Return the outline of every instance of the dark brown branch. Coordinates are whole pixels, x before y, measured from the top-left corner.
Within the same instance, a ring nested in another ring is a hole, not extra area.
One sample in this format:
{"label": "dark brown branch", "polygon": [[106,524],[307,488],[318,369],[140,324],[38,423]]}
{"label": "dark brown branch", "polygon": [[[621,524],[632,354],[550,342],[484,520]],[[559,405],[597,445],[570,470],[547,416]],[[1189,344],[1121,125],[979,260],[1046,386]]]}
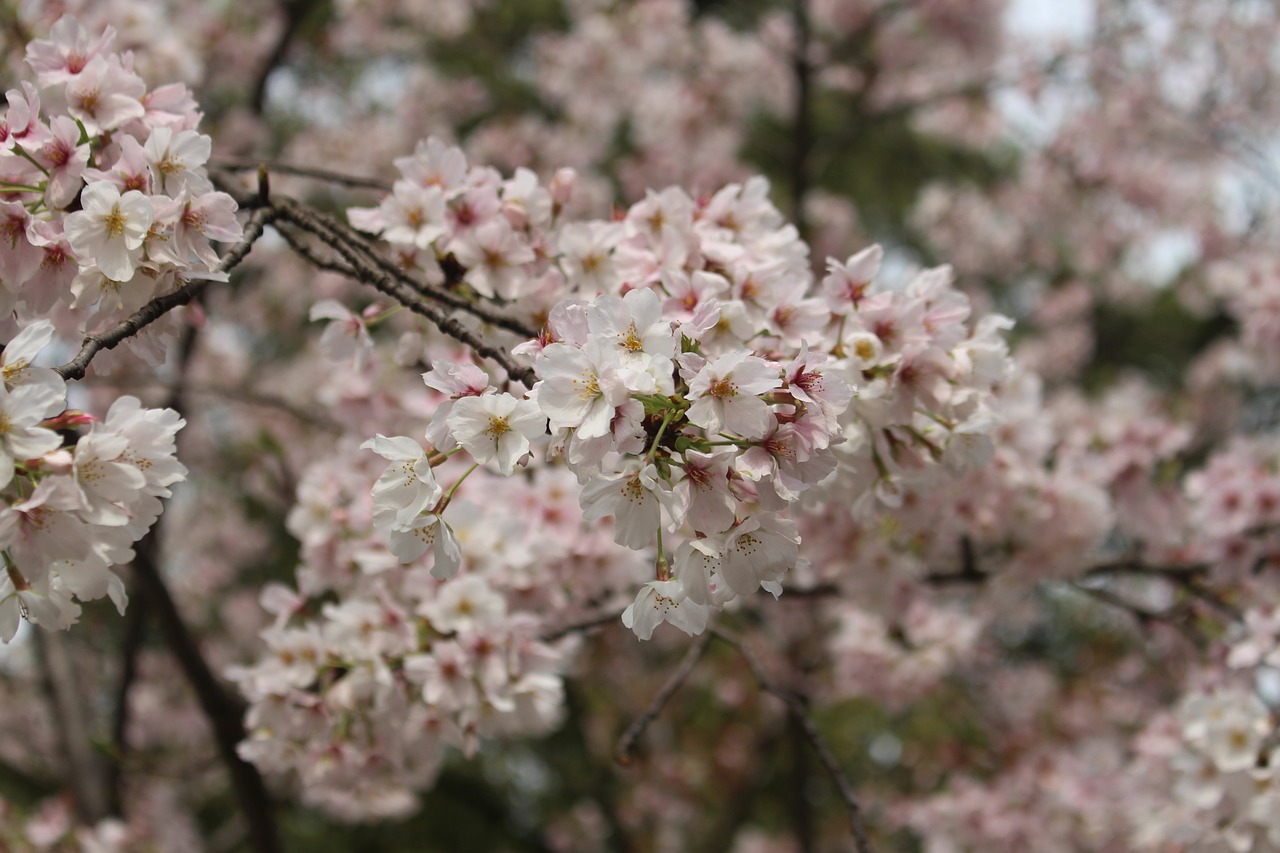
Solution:
{"label": "dark brown branch", "polygon": [[369,189],[387,192],[391,191],[391,185],[384,181],[374,178],[352,175],[324,169],[296,165],[270,160],[217,160],[209,163],[210,167],[232,171],[255,171],[260,168],[264,168],[269,172],[313,179],[355,188]]}
{"label": "dark brown branch", "polygon": [[77,819],[83,824],[92,825],[108,815],[109,809],[106,793],[104,768],[98,754],[92,748],[93,740],[86,712],[89,706],[68,647],[68,635],[62,632],[39,629],[34,633],[35,647],[47,690],[59,744],[66,764],[66,782],[71,792]]}
{"label": "dark brown branch", "polygon": [[[421,295],[450,307],[467,312],[487,323],[527,339],[537,337],[537,331],[511,318],[491,310],[487,307],[411,276],[402,268],[386,257],[369,237],[324,212],[306,206],[294,199],[283,199],[281,205],[306,216],[315,224],[323,226],[323,233],[313,228],[307,228],[331,246],[338,240],[360,253],[384,274],[416,291]],[[461,284],[466,270],[458,266],[452,273],[446,268],[445,288]]]}
{"label": "dark brown branch", "polygon": [[655,695],[647,708],[628,728],[619,740],[614,753],[615,761],[624,766],[629,766],[632,762],[636,745],[645,730],[659,714],[665,705],[679,688],[688,678],[708,648],[712,634],[706,632],[691,645],[678,667]]}
{"label": "dark brown branch", "polygon": [[[1174,584],[1192,596],[1208,604],[1228,618],[1238,621],[1243,618],[1243,613],[1203,583],[1203,578],[1208,572],[1211,566],[1201,563],[1164,566],[1150,565],[1133,556],[1125,556],[1092,566],[1081,573],[1080,577],[1103,577],[1118,574],[1130,574],[1162,579]],[[962,542],[962,567],[960,572],[935,572],[924,575],[922,580],[931,585],[940,586],[964,584],[980,584],[986,582],[991,576],[978,568],[972,545],[966,537]]]}
{"label": "dark brown branch", "polygon": [[1176,629],[1194,645],[1200,648],[1204,647],[1206,638],[1194,630],[1182,617],[1177,608],[1161,611],[1149,610],[1105,588],[1087,586],[1074,582],[1069,584],[1070,588],[1086,596],[1126,613],[1135,620],[1140,628],[1147,628],[1155,624],[1163,623]]}
{"label": "dark brown branch", "polygon": [[792,818],[799,853],[813,853],[815,846],[812,807],[809,799],[807,787],[810,772],[808,755],[805,746],[806,734],[799,717],[795,714],[788,714],[786,727],[788,744],[792,759],[792,789],[790,793]]}
{"label": "dark brown branch", "polygon": [[424,302],[423,297],[414,287],[401,281],[381,268],[362,247],[352,245],[350,237],[343,233],[347,229],[339,223],[326,222],[324,216],[290,199],[274,201],[273,208],[281,220],[292,224],[322,239],[327,247],[339,255],[343,262],[357,274],[356,279],[372,286],[410,310],[424,317],[444,333],[468,345],[480,356],[491,359],[502,367],[509,377],[531,388],[537,376],[531,368],[520,366],[501,348],[487,343],[474,332],[440,309]]}
{"label": "dark brown branch", "polygon": [[122,780],[125,761],[129,750],[128,733],[130,715],[129,696],[137,675],[137,658],[145,633],[147,613],[144,602],[140,600],[132,603],[128,610],[121,650],[121,670],[115,694],[115,711],[112,727],[110,762],[107,767],[105,782],[110,814],[120,817],[124,817]]}
{"label": "dark brown branch", "polygon": [[808,232],[804,203],[810,187],[810,161],[813,148],[812,89],[813,68],[809,56],[811,45],[811,27],[807,0],[793,0],[794,52],[792,58],[792,67],[795,99],[791,138],[791,158],[789,166],[791,197],[791,219],[803,240],[807,238]]}
{"label": "dark brown branch", "polygon": [[927,574],[922,578],[927,584],[942,586],[954,584],[981,583],[986,581],[989,576],[978,568],[975,546],[971,537],[967,535],[960,538],[961,558],[961,572],[936,572]]}
{"label": "dark brown branch", "polygon": [[[446,279],[443,287],[437,287],[413,276],[385,255],[372,237],[360,232],[329,214],[289,197],[267,199],[263,193],[251,194],[234,185],[227,174],[215,171],[210,175],[216,187],[231,195],[244,208],[273,207],[279,210],[288,210],[297,220],[295,225],[317,237],[335,252],[340,244],[348,251],[340,253],[349,265],[340,271],[335,265],[341,262],[331,259],[323,262],[319,268],[342,272],[357,280],[373,284],[362,275],[352,275],[344,269],[366,269],[370,264],[384,275],[435,302],[469,313],[485,323],[527,339],[536,338],[538,331],[511,317],[502,314],[472,300],[456,294],[447,289],[462,284],[466,269],[454,264],[444,263]],[[359,254],[367,263],[350,263],[349,253]]]}
{"label": "dark brown branch", "polygon": [[1203,584],[1202,580],[1211,568],[1206,564],[1193,564],[1169,566],[1153,566],[1142,562],[1138,559],[1130,557],[1101,564],[1090,569],[1086,575],[1091,577],[1118,574],[1131,574],[1162,579],[1172,583],[1194,597],[1204,602],[1235,622],[1243,619],[1243,612]]}
{"label": "dark brown branch", "polygon": [[[113,349],[125,340],[135,335],[173,309],[188,304],[202,294],[211,282],[207,280],[195,280],[176,290],[154,298],[133,314],[105,332],[86,336],[80,351],[70,362],[55,369],[65,380],[77,380],[83,378],[92,359],[104,349]],[[261,236],[265,227],[278,214],[269,207],[252,212],[244,228],[244,237],[223,256],[217,268],[217,272],[226,273],[241,263],[248,254],[252,246]]]}
{"label": "dark brown branch", "polygon": [[273,47],[257,77],[251,94],[251,109],[255,115],[261,115],[265,109],[266,91],[270,76],[283,61],[290,45],[299,32],[309,13],[317,4],[312,0],[288,0],[281,4],[285,17],[284,25]]}
{"label": "dark brown branch", "polygon": [[199,706],[212,727],[219,757],[229,772],[234,793],[247,824],[252,849],[257,853],[277,853],[282,850],[277,832],[271,797],[258,770],[238,755],[236,746],[247,736],[242,721],[244,704],[222,684],[210,668],[168,589],[155,558],[156,545],[153,531],[137,544],[134,565],[136,582],[154,616],[164,638],[196,696]]}
{"label": "dark brown branch", "polygon": [[[240,757],[236,748],[247,736],[242,722],[245,709],[243,701],[218,680],[202,653],[195,637],[185,622],[163,577],[158,561],[160,520],[135,547],[134,580],[169,649],[195,694],[198,703],[213,732],[217,753],[228,772],[233,793],[247,827],[250,848],[257,853],[280,853],[281,847],[272,800],[257,768]],[[188,326],[180,339],[176,363],[179,382],[171,389],[167,403],[182,415],[184,408],[182,382],[195,349],[196,327]]]}
{"label": "dark brown branch", "polygon": [[820,734],[808,713],[806,705],[802,698],[778,685],[768,676],[758,658],[739,638],[719,628],[710,628],[709,633],[737,650],[741,656],[762,690],[780,699],[787,707],[790,714],[794,716],[836,786],[849,814],[851,829],[858,853],[871,853],[872,849],[864,828],[861,808],[858,803],[851,784],[845,775],[838,761]]}
{"label": "dark brown branch", "polygon": [[541,636],[540,641],[547,643],[553,642],[574,633],[588,631],[614,623],[618,622],[621,614],[617,610],[585,618],[581,621],[573,622],[553,630]]}
{"label": "dark brown branch", "polygon": [[292,250],[317,269],[336,273],[358,281],[361,274],[355,269],[341,260],[330,256],[326,256],[308,243],[302,236],[305,232],[301,229],[281,223],[277,223],[277,230],[285,240]]}
{"label": "dark brown branch", "polygon": [[786,588],[783,594],[788,598],[821,598],[836,597],[842,594],[840,587],[835,583],[825,582],[806,587]]}

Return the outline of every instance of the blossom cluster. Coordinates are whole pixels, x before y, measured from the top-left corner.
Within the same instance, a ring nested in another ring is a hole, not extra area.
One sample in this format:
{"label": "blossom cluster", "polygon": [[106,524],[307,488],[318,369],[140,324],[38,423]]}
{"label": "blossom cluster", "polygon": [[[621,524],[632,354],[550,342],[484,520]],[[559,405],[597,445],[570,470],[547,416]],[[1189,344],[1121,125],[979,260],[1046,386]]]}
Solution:
{"label": "blossom cluster", "polygon": [[[110,567],[133,559],[132,544],[147,532],[163,510],[160,499],[171,496],[169,487],[185,478],[186,468],[174,458],[174,435],[185,423],[173,410],[144,409],[135,397],[119,397],[102,421],[80,412],[66,410],[66,386],[56,371],[31,364],[54,336],[51,322],[39,321],[28,326],[4,348],[0,369],[5,383],[0,391],[0,421],[5,427],[0,437],[0,548],[6,573],[0,579],[0,640],[7,643],[15,634],[21,616],[46,628],[65,628],[77,620],[80,602],[109,596],[122,613],[127,600],[123,583]],[[88,422],[91,429],[68,443],[59,430],[69,430]]]}
{"label": "blossom cluster", "polygon": [[37,79],[7,93],[8,110],[0,124],[0,291],[0,308],[23,321],[53,315],[74,331],[84,331],[95,318],[112,319],[134,311],[157,294],[180,287],[193,278],[223,278],[211,241],[235,241],[242,235],[231,196],[213,190],[204,170],[211,151],[211,139],[195,130],[200,118],[193,96],[181,83],[150,88],[134,71],[132,54],[113,51],[115,32],[110,28],[94,39],[69,15],[53,26],[48,39],[31,41],[25,56]]}
{"label": "blossom cluster", "polygon": [[[453,577],[463,557],[441,514],[449,502],[431,469],[460,449],[509,475],[550,430],[547,456],[572,470],[581,484],[580,504],[587,521],[612,516],[615,543],[639,551],[657,550],[654,572],[622,619],[643,639],[665,620],[690,634],[703,631],[711,611],[762,588],[779,595],[783,576],[800,561],[798,531],[785,512],[840,466],[844,471],[824,496],[865,508],[898,504],[903,482],[923,483],[945,467],[958,471],[982,465],[991,455],[992,392],[1009,371],[1004,318],[994,314],[970,328],[968,299],[953,288],[946,267],[918,274],[900,291],[875,285],[882,253],[876,246],[842,262],[832,260],[820,284],[810,272],[806,246],[768,200],[768,184],[759,177],[696,200],[677,188],[651,192],[614,221],[563,222],[558,209],[573,181],[563,173],[545,190],[528,171],[504,182],[490,169],[467,167],[463,153],[430,139],[396,163],[403,175],[379,208],[351,210],[353,223],[390,241],[404,262],[438,283],[452,267],[473,293],[527,319],[546,305],[540,336],[513,349],[532,362],[538,380],[523,398],[496,389],[479,367],[446,363],[424,374],[427,385],[450,398],[433,416],[426,449],[412,437],[376,437],[367,446],[391,462],[375,489],[375,524],[390,532],[393,551],[408,563],[433,550],[436,578]],[[327,307],[319,315],[352,324]]]}
{"label": "blossom cluster", "polygon": [[1149,764],[1164,770],[1172,796],[1158,827],[1148,827],[1142,840],[1150,849],[1173,842],[1207,850],[1262,851],[1280,850],[1280,752],[1275,739],[1280,663],[1280,609],[1251,609],[1225,645],[1225,668],[1203,671],[1176,708],[1165,733],[1158,724],[1145,734]]}
{"label": "blossom cluster", "polygon": [[1192,559],[1212,566],[1212,575],[1216,581],[1268,585],[1273,583],[1263,569],[1273,567],[1280,558],[1280,447],[1274,438],[1259,436],[1234,440],[1209,458],[1203,467],[1187,476],[1184,488],[1188,529],[1193,531],[1187,548]]}
{"label": "blossom cluster", "polygon": [[[599,561],[608,538],[585,529],[566,502],[569,487],[563,470],[541,469],[529,484],[479,470],[471,475],[477,488],[506,490],[506,512],[496,517],[462,498],[450,504],[447,535],[467,543],[467,572],[444,583],[438,565],[416,559],[402,566],[402,541],[373,527],[380,512],[370,491],[376,458],[348,441],[308,470],[298,488],[298,502],[287,523],[302,545],[296,591],[275,584],[262,592],[261,603],[274,619],[262,633],[263,646],[256,661],[228,672],[250,703],[243,756],[274,776],[293,776],[304,800],[351,820],[406,814],[416,806],[416,792],[430,787],[449,749],[471,754],[485,738],[543,733],[558,723],[564,710],[562,681],[572,640],[546,641],[548,613],[565,612],[570,578],[582,578],[576,590],[596,597],[624,584],[636,566]],[[468,467],[453,459],[436,469],[441,478],[459,479]]]}

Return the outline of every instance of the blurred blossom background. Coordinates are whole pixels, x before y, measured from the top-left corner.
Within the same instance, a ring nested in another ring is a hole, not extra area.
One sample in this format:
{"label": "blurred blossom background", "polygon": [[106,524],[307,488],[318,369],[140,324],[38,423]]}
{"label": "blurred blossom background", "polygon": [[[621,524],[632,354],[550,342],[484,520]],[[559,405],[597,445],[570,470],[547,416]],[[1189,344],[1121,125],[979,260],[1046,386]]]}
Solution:
{"label": "blurred blossom background", "polygon": [[[126,616],[97,601],[68,633],[22,627],[0,658],[0,850],[262,850],[233,774],[260,772],[283,850],[719,851],[782,853],[851,849],[849,809],[803,726],[814,725],[855,791],[870,844],[878,851],[1280,851],[1277,666],[1280,662],[1280,157],[1280,7],[1263,0],[298,0],[0,0],[5,90],[32,78],[24,48],[69,13],[94,36],[109,28],[147,86],[182,81],[195,97],[221,182],[250,194],[265,162],[272,190],[333,214],[378,206],[416,145],[430,136],[508,177],[522,168],[564,193],[564,216],[619,221],[650,192],[677,185],[702,206],[724,185],[764,175],[770,200],[809,246],[807,287],[873,243],[884,247],[877,283],[899,294],[920,270],[948,265],[970,326],[1002,314],[1015,367],[997,383],[989,463],[960,473],[913,481],[869,512],[837,487],[798,502],[802,558],[778,600],[758,593],[717,618],[740,643],[712,642],[622,764],[614,751],[697,641],[665,625],[643,644],[615,618],[542,643],[557,628],[621,610],[652,565],[582,519],[575,478],[564,469],[507,480],[479,471],[454,509],[467,571],[485,585],[425,611],[436,626],[498,614],[490,639],[528,668],[521,708],[463,731],[451,716],[465,691],[443,658],[420,664],[419,682],[444,679],[443,698],[382,703],[322,651],[340,633],[354,658],[414,636],[391,616],[415,599],[372,528],[369,489],[385,466],[359,445],[374,434],[419,436],[444,398],[418,379],[433,361],[464,358],[462,347],[394,316],[365,288],[303,262],[275,231],[182,322],[199,332],[158,339],[159,367],[113,350],[72,391],[72,406],[102,409],[123,392],[183,410],[178,451],[191,476],[175,488],[149,552],[214,683],[194,688],[171,617],[130,568],[120,570],[133,599]],[[372,338],[366,359],[320,357],[325,326],[309,311],[322,299],[338,300]],[[62,314],[50,364],[68,360],[77,337]],[[484,647],[452,650],[483,680]],[[319,180],[308,168],[364,181]],[[285,699],[272,679],[297,680]]]}

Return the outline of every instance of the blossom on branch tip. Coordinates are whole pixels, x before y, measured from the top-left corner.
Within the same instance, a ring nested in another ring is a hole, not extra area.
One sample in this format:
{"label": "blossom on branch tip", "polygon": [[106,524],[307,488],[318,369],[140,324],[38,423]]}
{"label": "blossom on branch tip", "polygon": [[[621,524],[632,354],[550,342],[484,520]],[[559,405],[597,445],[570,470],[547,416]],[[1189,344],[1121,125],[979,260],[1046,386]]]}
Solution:
{"label": "blossom on branch tip", "polygon": [[125,282],[132,278],[153,219],[153,206],[151,200],[135,189],[122,194],[110,183],[99,181],[89,185],[82,194],[82,210],[68,215],[64,224],[66,236],[83,265],[94,264],[109,280]]}
{"label": "blossom on branch tip", "polygon": [[448,427],[454,438],[479,464],[496,461],[501,474],[509,475],[519,460],[530,452],[530,442],[546,434],[547,418],[534,402],[521,400],[509,394],[493,394],[477,397],[464,397],[455,401],[447,419]]}
{"label": "blossom on branch tip", "polygon": [[[689,421],[711,433],[728,432],[750,439],[764,438],[774,420],[768,404],[759,396],[782,386],[779,371],[762,359],[743,351],[725,355],[697,369],[689,379],[689,397],[693,402],[688,412]],[[691,364],[686,358],[681,365]]]}
{"label": "blossom on branch tip", "polygon": [[651,638],[654,630],[661,623],[668,622],[683,632],[692,636],[700,634],[705,630],[709,617],[708,608],[689,597],[678,580],[651,581],[642,586],[633,602],[622,613],[622,623],[633,631],[638,639],[647,640]]}
{"label": "blossom on branch tip", "polygon": [[653,541],[661,521],[661,508],[665,507],[673,519],[679,515],[678,502],[668,484],[660,478],[654,465],[635,460],[621,473],[610,476],[600,475],[593,478],[583,487],[580,500],[585,519],[591,521],[610,515],[614,517],[614,539],[619,545],[638,550],[648,547]]}
{"label": "blossom on branch tip", "polygon": [[439,500],[444,491],[437,482],[425,452],[415,440],[403,436],[387,437],[380,435],[361,444],[361,449],[369,449],[391,462],[373,487],[374,509],[374,523],[378,526],[403,531],[411,530],[419,517]]}

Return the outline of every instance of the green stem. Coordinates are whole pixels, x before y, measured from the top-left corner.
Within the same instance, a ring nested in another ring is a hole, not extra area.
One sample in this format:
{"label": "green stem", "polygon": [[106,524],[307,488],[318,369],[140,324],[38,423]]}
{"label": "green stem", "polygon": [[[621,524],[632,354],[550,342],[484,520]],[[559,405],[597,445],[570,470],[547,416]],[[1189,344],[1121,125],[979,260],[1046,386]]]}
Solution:
{"label": "green stem", "polygon": [[744,440],[726,439],[724,440],[708,441],[701,442],[708,446],[724,446],[747,447],[755,446],[752,442]]}
{"label": "green stem", "polygon": [[377,325],[389,319],[399,313],[403,310],[403,306],[399,304],[395,304],[373,316],[365,321],[366,328],[373,328]]}
{"label": "green stem", "polygon": [[429,463],[430,467],[434,468],[442,464],[448,459],[460,451],[463,448],[459,445],[448,451],[443,452],[437,451],[429,455]]}
{"label": "green stem", "polygon": [[666,581],[670,579],[670,575],[663,542],[663,530],[660,522],[657,529],[658,553],[656,565],[655,579],[659,581]]}
{"label": "green stem", "polygon": [[844,348],[843,339],[843,335],[848,317],[848,315],[841,315],[835,337],[836,344],[831,354],[837,358],[844,358],[847,354]]}
{"label": "green stem", "polygon": [[662,422],[656,434],[652,445],[646,457],[646,462],[651,463],[655,456],[662,438],[668,426],[674,418],[676,411],[675,409],[668,409],[665,414]]}
{"label": "green stem", "polygon": [[475,462],[447,491],[433,512],[438,516],[442,515],[449,504],[453,496],[461,484],[480,466],[480,462]]}
{"label": "green stem", "polygon": [[15,143],[12,149],[17,153],[38,168],[46,177],[50,177],[50,172],[41,164],[19,144]]}

